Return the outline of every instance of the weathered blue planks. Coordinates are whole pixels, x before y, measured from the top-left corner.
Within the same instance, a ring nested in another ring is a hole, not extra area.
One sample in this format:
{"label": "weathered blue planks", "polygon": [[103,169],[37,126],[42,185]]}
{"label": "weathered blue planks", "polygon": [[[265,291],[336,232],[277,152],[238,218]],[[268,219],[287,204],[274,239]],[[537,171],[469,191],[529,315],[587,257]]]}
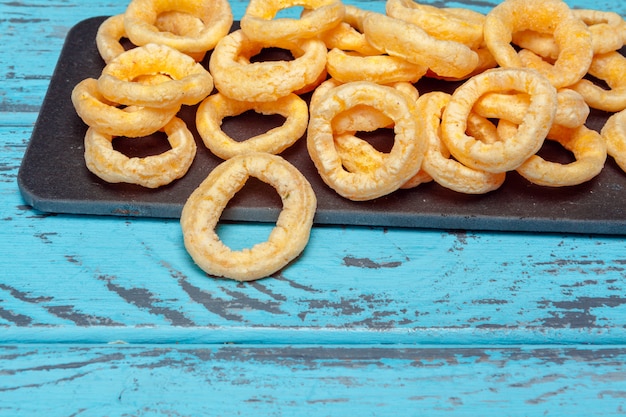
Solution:
{"label": "weathered blue planks", "polygon": [[[0,1],[0,219],[0,416],[135,415],[445,415],[618,415],[626,413],[626,246],[623,237],[369,228],[315,227],[308,249],[291,265],[272,278],[247,284],[209,278],[195,267],[184,250],[179,225],[173,220],[54,215],[34,211],[23,203],[15,182],[21,160],[67,30],[85,18],[123,12],[126,1]],[[272,226],[261,224],[223,224],[219,233],[228,244],[239,248],[264,239]],[[612,10],[626,16],[626,5],[612,1],[571,0],[569,5]],[[382,12],[383,1],[348,2]],[[241,17],[247,1],[232,1],[236,19]],[[469,2],[476,10],[487,11],[496,2]],[[454,7],[469,3],[431,2]]]}

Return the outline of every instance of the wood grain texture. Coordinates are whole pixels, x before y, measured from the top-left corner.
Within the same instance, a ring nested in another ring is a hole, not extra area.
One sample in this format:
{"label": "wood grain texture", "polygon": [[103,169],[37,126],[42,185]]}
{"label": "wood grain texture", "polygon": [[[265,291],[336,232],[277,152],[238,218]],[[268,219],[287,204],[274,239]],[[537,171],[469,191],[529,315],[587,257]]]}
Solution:
{"label": "wood grain texture", "polygon": [[[164,415],[395,415],[475,415],[480,408],[484,415],[618,415],[626,413],[626,246],[623,237],[350,227],[315,227],[304,254],[272,278],[245,284],[211,278],[195,267],[184,249],[179,224],[174,220],[57,215],[38,212],[24,204],[16,183],[19,167],[67,30],[86,18],[122,13],[127,1],[84,2],[79,0],[0,1],[0,234],[0,416]],[[221,224],[219,233],[229,246],[242,247],[266,239],[270,224]],[[620,2],[576,0],[568,5],[612,10],[626,16],[626,5]],[[439,6],[467,5],[484,13],[497,2],[473,1],[466,3],[434,1]],[[351,1],[346,2],[381,12],[384,2]],[[231,1],[236,18],[242,17],[247,1]]]}

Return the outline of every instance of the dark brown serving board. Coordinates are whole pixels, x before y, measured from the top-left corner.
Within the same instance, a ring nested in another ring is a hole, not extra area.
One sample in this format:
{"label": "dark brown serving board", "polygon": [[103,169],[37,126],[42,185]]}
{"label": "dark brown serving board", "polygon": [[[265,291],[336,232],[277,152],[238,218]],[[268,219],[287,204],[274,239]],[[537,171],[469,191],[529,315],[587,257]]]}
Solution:
{"label": "dark brown serving board", "polygon": [[[388,196],[367,202],[353,202],[342,198],[322,182],[307,154],[305,140],[301,140],[281,155],[300,169],[309,180],[317,194],[318,207],[315,224],[357,225],[478,230],[585,233],[590,234],[626,234],[626,176],[609,157],[601,175],[584,185],[556,189],[532,185],[514,173],[508,174],[505,184],[498,190],[489,194],[477,196],[460,194],[431,183],[409,190],[400,190]],[[97,51],[95,43],[96,30],[105,17],[95,17],[79,23],[69,32],[35,126],[18,175],[19,188],[26,202],[40,211],[58,213],[178,218],[188,196],[221,160],[210,153],[194,131],[198,144],[198,154],[188,174],[173,184],[154,190],[127,184],[109,184],[97,178],[86,169],[83,157],[83,138],[87,128],[75,112],[70,99],[71,90],[83,78],[99,76],[104,64]],[[280,200],[270,187],[252,178],[230,203],[222,216],[223,220],[271,222],[275,220],[280,209]],[[232,136],[242,138],[254,131],[263,131],[265,124],[277,123],[270,118],[257,116],[252,113],[224,122],[224,130]],[[435,89],[451,90],[453,84],[427,79],[417,84],[421,93]],[[599,131],[607,117],[606,113],[594,112],[589,117],[588,126]],[[180,116],[194,129],[195,108],[185,108]],[[164,139],[156,137],[144,140],[146,146],[160,147]]]}

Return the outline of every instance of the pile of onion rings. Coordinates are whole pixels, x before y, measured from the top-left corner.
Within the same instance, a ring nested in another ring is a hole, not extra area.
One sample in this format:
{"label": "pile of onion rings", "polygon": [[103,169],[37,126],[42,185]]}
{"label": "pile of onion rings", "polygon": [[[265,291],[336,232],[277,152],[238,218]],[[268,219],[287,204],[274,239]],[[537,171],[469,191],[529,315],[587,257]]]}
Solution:
{"label": "pile of onion rings", "polygon": [[[257,279],[272,274],[296,258],[306,245],[315,209],[315,197],[307,180],[278,155],[302,138],[322,180],[344,198],[356,201],[371,200],[431,182],[458,193],[479,194],[495,192],[511,173],[543,187],[567,187],[590,181],[601,172],[609,156],[626,172],[626,59],[621,51],[626,43],[626,22],[617,13],[572,9],[562,0],[505,0],[485,14],[462,8],[442,8],[420,4],[413,0],[387,0],[382,13],[345,5],[339,0],[251,0],[238,28],[233,28],[233,17],[228,0],[204,1],[130,0],[126,12],[103,21],[96,35],[96,45],[105,65],[99,78],[84,79],[73,89],[72,100],[77,113],[89,128],[85,137],[86,168],[106,182],[127,182],[154,189],[172,182],[186,174],[200,144],[223,161],[188,199],[181,222],[186,246],[196,263],[210,274],[241,280]],[[227,201],[241,188],[250,174],[273,185],[286,204],[270,240],[242,253],[228,250],[214,234],[203,235],[198,232],[214,228]],[[253,138],[231,138],[221,130],[222,119],[250,111],[283,116],[285,124]],[[129,158],[112,148],[114,137],[137,138],[165,131],[172,149],[164,154],[143,158]],[[550,162],[538,155],[545,141],[558,142],[575,160],[570,163]],[[177,115],[183,106],[195,106],[197,139]],[[365,137],[364,132],[380,132],[391,140],[388,152],[376,149]],[[599,132],[586,126],[591,111],[607,112],[611,117]],[[419,81],[430,78],[451,83],[447,91],[418,91]],[[259,58],[267,50],[279,49],[292,58],[274,60]],[[281,10],[294,6],[303,7],[299,18],[276,17]],[[299,242],[290,253],[285,252],[287,236]],[[213,213],[207,218],[207,201],[213,201]],[[277,262],[259,262],[277,253]],[[305,216],[296,220],[294,212]]]}

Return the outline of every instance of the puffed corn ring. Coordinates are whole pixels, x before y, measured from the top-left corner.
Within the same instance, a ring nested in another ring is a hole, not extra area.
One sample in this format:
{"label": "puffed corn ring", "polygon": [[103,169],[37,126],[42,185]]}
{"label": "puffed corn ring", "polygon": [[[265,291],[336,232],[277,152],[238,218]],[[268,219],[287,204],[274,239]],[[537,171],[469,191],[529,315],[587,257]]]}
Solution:
{"label": "puffed corn ring", "polygon": [[610,112],[616,112],[626,109],[626,58],[619,52],[616,51],[594,56],[588,73],[598,79],[605,81],[608,86],[607,89],[587,79],[584,79],[570,87],[583,96],[588,105],[593,108]]}
{"label": "puffed corn ring", "polygon": [[[190,105],[196,104],[210,94],[213,88],[213,80],[211,74],[200,64],[190,57],[166,45],[148,44],[127,51],[119,55],[105,66],[98,80],[98,87],[104,97],[114,102],[127,105],[134,105],[159,108],[176,106],[181,104]],[[168,81],[151,85],[134,81],[141,75],[166,74],[172,78]]]}
{"label": "puffed corn ring", "polygon": [[[353,200],[370,200],[394,192],[419,171],[425,147],[424,141],[417,140],[415,106],[413,101],[407,99],[406,95],[392,87],[361,81],[341,85],[332,89],[317,101],[315,106],[310,106],[310,118],[307,136],[307,149],[320,175],[325,183],[343,197]],[[372,172],[364,172],[352,173],[345,170],[334,144],[334,135],[331,122],[334,117],[344,111],[359,104],[367,105],[378,109],[394,121],[394,143],[390,152],[385,155],[385,163]]]}
{"label": "puffed corn ring", "polygon": [[626,172],[626,109],[611,115],[601,130],[602,137],[606,144],[607,152],[615,161],[622,170]]}
{"label": "puffed corn ring", "polygon": [[126,32],[124,26],[124,14],[118,14],[105,19],[98,28],[96,35],[96,45],[99,53],[106,64],[125,51],[124,47],[120,42],[122,38],[126,37]]}
{"label": "puffed corn ring", "polygon": [[[513,170],[539,150],[553,122],[557,106],[557,93],[546,77],[533,70],[498,68],[484,72],[469,79],[454,92],[450,102],[445,108],[442,125],[442,139],[454,157],[464,164],[473,168],[496,173]],[[466,134],[467,120],[476,101],[483,95],[490,92],[507,92],[512,90],[527,93],[530,97],[530,103],[517,132],[514,136],[490,144],[478,140]]]}
{"label": "puffed corn ring", "polygon": [[[233,17],[230,5],[227,0],[187,0],[174,2],[170,0],[131,0],[124,13],[124,26],[129,39],[134,44],[140,46],[152,43],[162,44],[186,53],[203,53],[213,49],[219,40],[229,32],[233,23]],[[203,29],[196,33],[185,31],[181,34],[161,30],[156,26],[160,14],[173,11],[189,14],[201,20],[204,25]]]}
{"label": "puffed corn ring", "polygon": [[123,108],[119,108],[113,103],[104,98],[98,89],[97,79],[87,78],[76,85],[72,91],[71,100],[78,115],[86,124],[102,133],[114,136],[139,137],[148,135],[162,128],[178,113],[180,106],[176,106],[168,108],[155,108],[131,106]]}
{"label": "puffed corn ring", "polygon": [[[586,25],[578,18],[574,14],[567,4],[560,0],[544,0],[538,1],[516,0],[505,0],[490,11],[487,15],[484,26],[484,36],[486,44],[500,66],[505,68],[518,67],[531,67],[543,73],[556,88],[567,87],[582,79],[587,72],[593,56],[591,33]],[[523,50],[518,53],[512,45],[512,34],[523,30],[531,30],[544,33],[551,33],[560,49],[559,56],[553,64],[541,65],[544,61],[529,51]]]}
{"label": "puffed corn ring", "polygon": [[136,184],[149,188],[156,188],[170,183],[186,174],[196,155],[196,145],[194,137],[181,119],[174,117],[161,130],[166,133],[171,149],[161,154],[149,156],[143,158],[135,157],[130,158],[113,148],[112,142],[115,137],[100,132],[93,128],[88,129],[84,139],[85,151],[84,155],[87,169],[105,181],[112,183],[127,183]]}
{"label": "puffed corn ring", "polygon": [[[279,1],[267,0],[251,0],[240,22],[241,29],[247,37],[255,41],[281,46],[285,43],[290,43],[297,40],[312,38],[336,26],[344,19],[345,7],[341,1],[337,0],[283,0]],[[294,6],[302,6],[308,13],[302,13],[299,19],[285,18],[276,18],[277,13],[281,10]]]}
{"label": "puffed corn ring", "polygon": [[382,52],[371,45],[366,39],[363,33],[363,18],[369,12],[350,5],[345,5],[345,14],[343,20],[336,26],[319,35],[321,40],[323,40],[329,50],[336,48],[345,51],[352,51],[364,55],[377,55]]}
{"label": "puffed corn ring", "polygon": [[405,21],[377,13],[370,13],[364,18],[363,26],[366,39],[375,47],[390,55],[399,57],[416,64],[426,66],[439,76],[460,78],[472,72],[477,66],[479,62],[477,53],[465,45],[459,42],[437,39],[431,36],[418,26]]}
{"label": "puffed corn ring", "polygon": [[[316,197],[308,181],[298,170],[281,157],[265,153],[251,153],[236,156],[218,165],[190,196],[183,207],[180,222],[184,237],[185,247],[197,265],[210,275],[220,276],[240,281],[249,281],[266,277],[285,267],[303,251],[308,242],[316,208]],[[281,197],[283,205],[275,226],[271,232],[267,241],[239,251],[232,250],[221,241],[215,229],[228,202],[243,187],[250,175],[273,186]]]}
{"label": "puffed corn ring", "polygon": [[448,40],[462,43],[473,49],[480,47],[483,42],[483,27],[485,16],[477,12],[468,11],[464,13],[459,12],[457,8],[453,10],[419,3],[412,0],[388,0],[386,3],[386,12],[389,16],[412,23],[422,28],[429,34],[437,39]]}
{"label": "puffed corn ring", "polygon": [[[517,124],[522,123],[523,117],[527,110],[530,102],[530,97],[526,94],[487,93],[478,99],[474,105],[473,111],[484,117],[491,118],[505,119]],[[562,126],[572,128],[577,127],[585,123],[590,112],[590,109],[581,95],[575,91],[570,89],[562,89],[557,92],[557,108],[553,123]]]}
{"label": "puffed corn ring", "polygon": [[543,186],[556,187],[579,185],[590,180],[599,174],[603,168],[607,155],[607,148],[599,133],[583,125],[573,129],[555,126],[551,130],[547,138],[558,142],[566,149],[574,154],[575,160],[574,162],[564,164],[547,161],[535,154],[515,170],[531,183]]}
{"label": "puffed corn ring", "polygon": [[[443,92],[435,91],[421,96],[417,102],[418,112],[421,116],[418,120],[418,128],[422,136],[426,138],[428,145],[424,157],[422,169],[431,176],[436,183],[446,188],[457,192],[469,194],[484,194],[497,189],[502,185],[506,177],[506,173],[491,173],[481,170],[474,169],[466,166],[451,157],[440,136],[441,119],[445,108],[450,101],[451,96]],[[475,136],[480,136],[480,132],[476,129],[471,131]],[[467,130],[471,130],[469,124]]]}
{"label": "puffed corn ring", "polygon": [[[308,108],[306,102],[296,94],[290,94],[272,102],[244,102],[231,99],[218,92],[206,98],[197,109],[196,118],[196,127],[204,143],[214,154],[223,159],[228,159],[239,154],[253,152],[263,152],[278,154],[295,143],[306,131],[308,120]],[[220,127],[224,118],[239,115],[249,110],[253,110],[257,113],[267,115],[278,114],[286,118],[283,125],[262,134],[240,141],[234,139],[227,135]]]}
{"label": "puffed corn ring", "polygon": [[380,54],[376,55],[363,55],[357,52],[346,51],[335,48],[330,50],[327,55],[327,60],[326,67],[329,74],[334,78],[344,83],[356,81],[369,81],[381,84],[387,84],[395,82],[416,82],[426,74],[428,69],[426,66],[412,63],[402,58],[394,56]]}
{"label": "puffed corn ring", "polygon": [[323,42],[317,39],[309,39],[298,41],[289,47],[294,56],[293,60],[250,62],[250,58],[268,46],[251,40],[240,29],[226,36],[219,42],[212,54],[208,65],[218,91],[231,98],[242,101],[272,101],[298,90],[318,81],[320,74],[325,71],[327,50]]}

